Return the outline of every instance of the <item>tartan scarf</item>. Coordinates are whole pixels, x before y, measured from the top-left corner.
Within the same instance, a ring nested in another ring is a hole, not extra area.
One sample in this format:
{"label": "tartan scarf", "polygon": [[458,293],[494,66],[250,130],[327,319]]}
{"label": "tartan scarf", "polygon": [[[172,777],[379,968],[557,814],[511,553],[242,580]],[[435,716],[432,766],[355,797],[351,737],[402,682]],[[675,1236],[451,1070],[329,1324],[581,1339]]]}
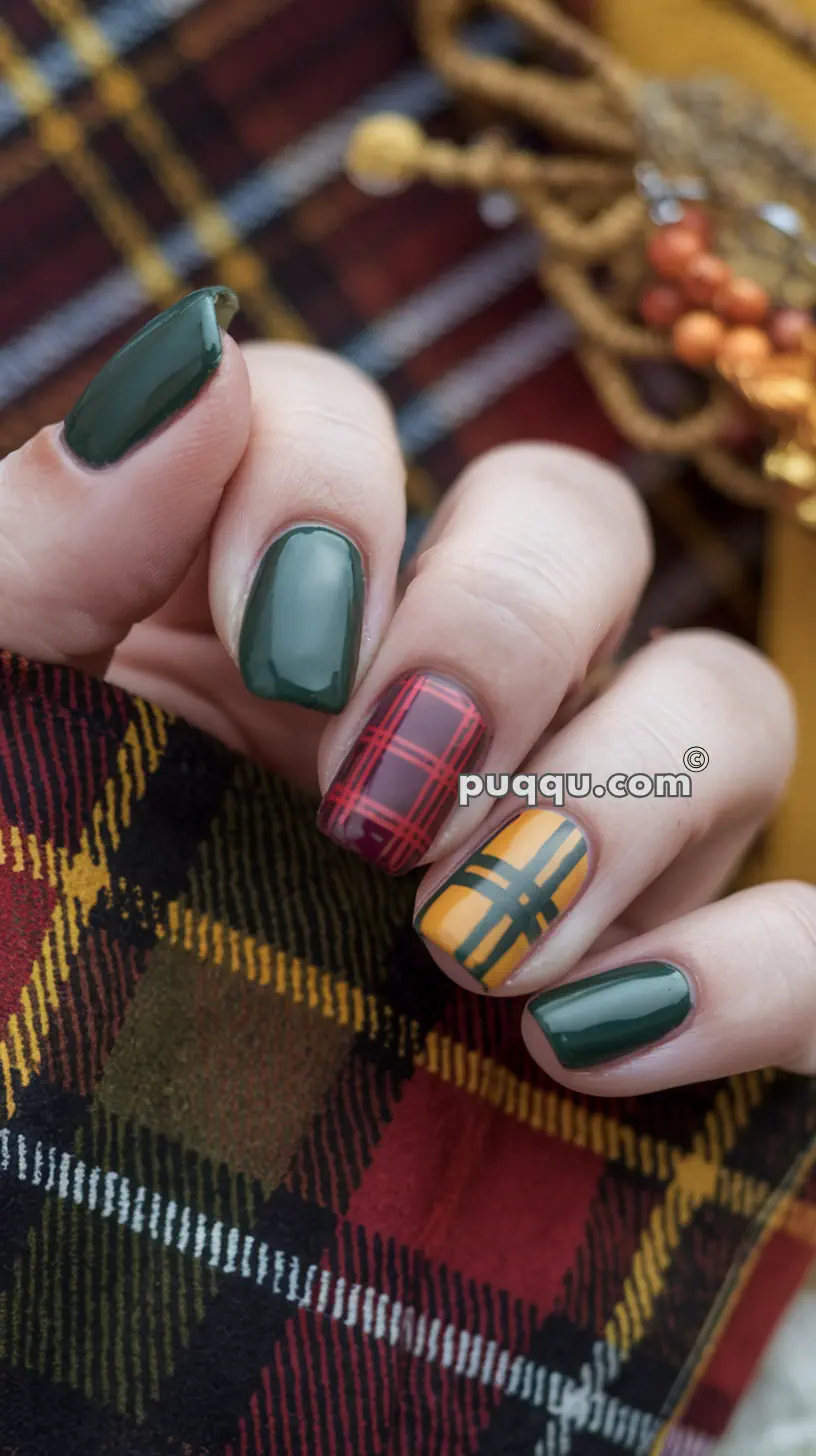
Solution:
{"label": "tartan scarf", "polygon": [[0,664],[0,893],[4,930],[0,1057],[0,1449],[35,1456],[93,1453],[447,1453],[650,1452],[667,1427],[678,1451],[705,1450],[698,1423],[719,1419],[728,1396],[703,1369],[720,1338],[751,1315],[768,1323],[784,1291],[768,1290],[763,1261],[784,1269],[785,1289],[803,1273],[816,1235],[816,1182],[809,1175],[816,1122],[815,1084],[769,1072],[640,1099],[592,1100],[561,1090],[532,1065],[521,1043],[517,1003],[473,996],[442,977],[410,927],[415,877],[394,881],[334,847],[316,831],[313,802],[188,726],[104,683],[4,655]]}

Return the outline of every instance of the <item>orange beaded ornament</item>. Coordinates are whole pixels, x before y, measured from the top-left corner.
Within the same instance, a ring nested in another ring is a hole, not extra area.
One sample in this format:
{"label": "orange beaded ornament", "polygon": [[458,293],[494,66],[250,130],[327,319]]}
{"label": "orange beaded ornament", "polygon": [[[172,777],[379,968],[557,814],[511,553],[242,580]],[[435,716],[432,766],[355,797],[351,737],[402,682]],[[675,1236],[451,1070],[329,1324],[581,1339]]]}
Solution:
{"label": "orange beaded ornament", "polygon": [[689,265],[703,251],[703,243],[698,231],[679,222],[656,230],[649,244],[647,255],[652,268],[662,278],[672,280],[684,278]]}
{"label": "orange beaded ornament", "polygon": [[759,326],[764,323],[770,310],[771,302],[766,290],[749,278],[732,278],[713,296],[712,305],[715,312],[728,323],[741,326]]}
{"label": "orange beaded ornament", "polygon": [[673,343],[676,355],[687,366],[695,369],[708,368],[714,365],[727,335],[726,325],[713,313],[704,311],[692,311],[684,314],[675,324],[672,334]]}
{"label": "orange beaded ornament", "polygon": [[731,270],[727,263],[714,254],[703,251],[692,258],[681,281],[688,299],[696,305],[707,306],[731,282]]}
{"label": "orange beaded ornament", "polygon": [[663,330],[671,329],[684,313],[687,306],[687,300],[681,288],[675,284],[666,282],[655,284],[646,289],[641,299],[640,310],[642,318],[648,326]]}
{"label": "orange beaded ornament", "polygon": [[789,306],[774,309],[769,291],[751,277],[734,275],[730,264],[713,249],[714,226],[703,207],[685,206],[681,220],[655,229],[647,247],[647,259],[657,279],[646,286],[639,309],[646,324],[670,334],[675,357],[685,366],[698,371],[716,371],[736,392],[733,416],[722,437],[732,444],[747,444],[761,432],[764,422],[775,426],[780,438],[766,458],[766,467],[776,479],[783,479],[786,470],[801,477],[805,427],[816,426],[816,330],[808,311]]}

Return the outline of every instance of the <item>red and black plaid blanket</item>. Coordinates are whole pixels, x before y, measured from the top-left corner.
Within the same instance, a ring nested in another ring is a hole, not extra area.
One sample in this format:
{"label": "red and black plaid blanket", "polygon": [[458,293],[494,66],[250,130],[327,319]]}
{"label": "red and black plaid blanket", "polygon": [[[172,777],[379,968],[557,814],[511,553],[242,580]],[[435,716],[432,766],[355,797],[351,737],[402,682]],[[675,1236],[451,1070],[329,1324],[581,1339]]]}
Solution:
{"label": "red and black plaid blanket", "polygon": [[[0,670],[0,1449],[4,1456],[336,1456],[599,1456],[603,1453],[707,1453],[816,1249],[815,1087],[771,1072],[630,1102],[588,1102],[549,1083],[525,1057],[512,1004],[465,995],[438,973],[409,926],[413,883],[385,880],[317,835],[312,804],[182,723],[101,683],[4,656]],[[218,280],[238,290],[244,309],[235,336],[314,339],[356,361],[384,383],[396,407],[419,521],[473,454],[515,436],[554,438],[625,458],[572,361],[570,323],[541,297],[533,278],[535,243],[519,226],[491,227],[474,199],[420,187],[401,197],[367,198],[342,176],[342,152],[355,121],[372,110],[401,109],[454,136],[462,123],[412,47],[409,5],[365,0],[4,0],[0,34],[0,433],[6,450],[66,411],[98,366],[144,319],[190,288]],[[755,622],[762,521],[726,505],[678,467],[627,457],[653,511],[660,566],[632,634],[702,621],[750,636]],[[487,15],[475,22],[474,43],[501,50],[518,39]]]}

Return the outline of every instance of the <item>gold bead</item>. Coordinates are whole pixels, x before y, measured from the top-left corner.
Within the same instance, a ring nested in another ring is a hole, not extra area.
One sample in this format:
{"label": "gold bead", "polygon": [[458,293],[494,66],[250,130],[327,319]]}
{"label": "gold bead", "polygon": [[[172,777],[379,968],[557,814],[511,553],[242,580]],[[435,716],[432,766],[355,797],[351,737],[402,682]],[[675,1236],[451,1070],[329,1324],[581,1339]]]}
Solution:
{"label": "gold bead", "polygon": [[816,529],[816,494],[812,494],[806,500],[798,502],[795,508],[795,514],[800,523],[810,529]]}
{"label": "gold bead", "polygon": [[346,153],[346,166],[349,173],[364,189],[368,186],[378,190],[396,190],[415,179],[426,142],[425,134],[414,120],[400,114],[383,113],[366,119],[353,132]]}
{"label": "gold bead", "polygon": [[794,419],[801,418],[814,400],[814,387],[811,382],[791,375],[787,377],[768,375],[750,383],[751,402],[760,409],[768,413]]}
{"label": "gold bead", "polygon": [[765,473],[768,478],[782,483],[796,490],[813,491],[816,486],[816,457],[792,442],[773,448],[768,452],[763,463]]}

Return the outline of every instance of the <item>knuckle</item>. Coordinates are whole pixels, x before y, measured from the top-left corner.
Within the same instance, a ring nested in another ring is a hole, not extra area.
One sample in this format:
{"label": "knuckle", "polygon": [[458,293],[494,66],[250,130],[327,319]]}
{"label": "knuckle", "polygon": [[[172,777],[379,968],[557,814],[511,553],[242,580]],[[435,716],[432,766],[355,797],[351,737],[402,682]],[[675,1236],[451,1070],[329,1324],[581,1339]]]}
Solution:
{"label": "knuckle", "polygon": [[568,680],[585,672],[591,647],[581,642],[567,612],[556,605],[563,594],[553,580],[548,559],[533,546],[476,545],[466,553],[441,541],[420,555],[413,585],[433,580],[433,591],[441,579],[446,595],[464,596],[466,616],[483,622],[482,630],[505,643],[514,656],[522,655],[533,673],[545,665]]}
{"label": "knuckle", "polygon": [[530,481],[541,500],[561,496],[575,507],[579,504],[591,512],[596,522],[599,515],[612,519],[627,515],[632,550],[640,544],[648,558],[652,557],[653,541],[649,516],[641,494],[629,478],[609,462],[576,447],[530,441],[509,443],[494,447],[474,462],[464,476],[471,485],[494,491],[497,475]]}
{"label": "knuckle", "polygon": [[785,881],[770,887],[772,896],[783,922],[781,943],[789,946],[794,956],[802,959],[816,974],[816,887],[805,882]]}
{"label": "knuckle", "polygon": [[784,1064],[791,1070],[809,1075],[816,1073],[816,994],[807,988],[816,986],[816,888],[804,882],[789,881],[764,886],[757,892],[760,897],[760,914],[752,931],[752,941],[760,963],[768,967],[772,983],[766,990],[772,998],[775,1019],[785,1030],[781,1051]]}
{"label": "knuckle", "polygon": [[373,477],[385,467],[390,481],[396,473],[402,483],[405,471],[390,403],[381,388],[352,363],[317,347],[287,342],[257,342],[243,346],[256,403],[254,430],[279,452],[282,446],[296,450],[304,461],[315,462],[326,474],[339,473],[350,478],[361,471]]}
{"label": "knuckle", "polygon": [[479,471],[485,469],[494,474],[496,468],[534,474],[545,480],[568,483],[572,487],[585,483],[587,487],[606,491],[617,488],[625,495],[637,495],[635,488],[620,470],[595,455],[576,447],[535,441],[516,441],[494,446],[482,455],[472,468]]}
{"label": "knuckle", "polygon": [[694,705],[695,711],[712,707],[721,712],[736,713],[743,719],[748,707],[759,732],[766,728],[783,744],[789,739],[792,748],[795,737],[796,711],[790,687],[780,670],[757,648],[742,640],[714,630],[672,632],[646,650],[653,660],[660,660],[673,671],[679,657],[682,661],[685,700]]}
{"label": "knuckle", "polygon": [[303,375],[308,382],[316,378],[327,384],[333,380],[342,385],[347,385],[391,411],[386,403],[387,397],[379,385],[353,362],[320,346],[294,341],[252,340],[241,346],[252,370],[264,371],[270,366],[278,373]]}

